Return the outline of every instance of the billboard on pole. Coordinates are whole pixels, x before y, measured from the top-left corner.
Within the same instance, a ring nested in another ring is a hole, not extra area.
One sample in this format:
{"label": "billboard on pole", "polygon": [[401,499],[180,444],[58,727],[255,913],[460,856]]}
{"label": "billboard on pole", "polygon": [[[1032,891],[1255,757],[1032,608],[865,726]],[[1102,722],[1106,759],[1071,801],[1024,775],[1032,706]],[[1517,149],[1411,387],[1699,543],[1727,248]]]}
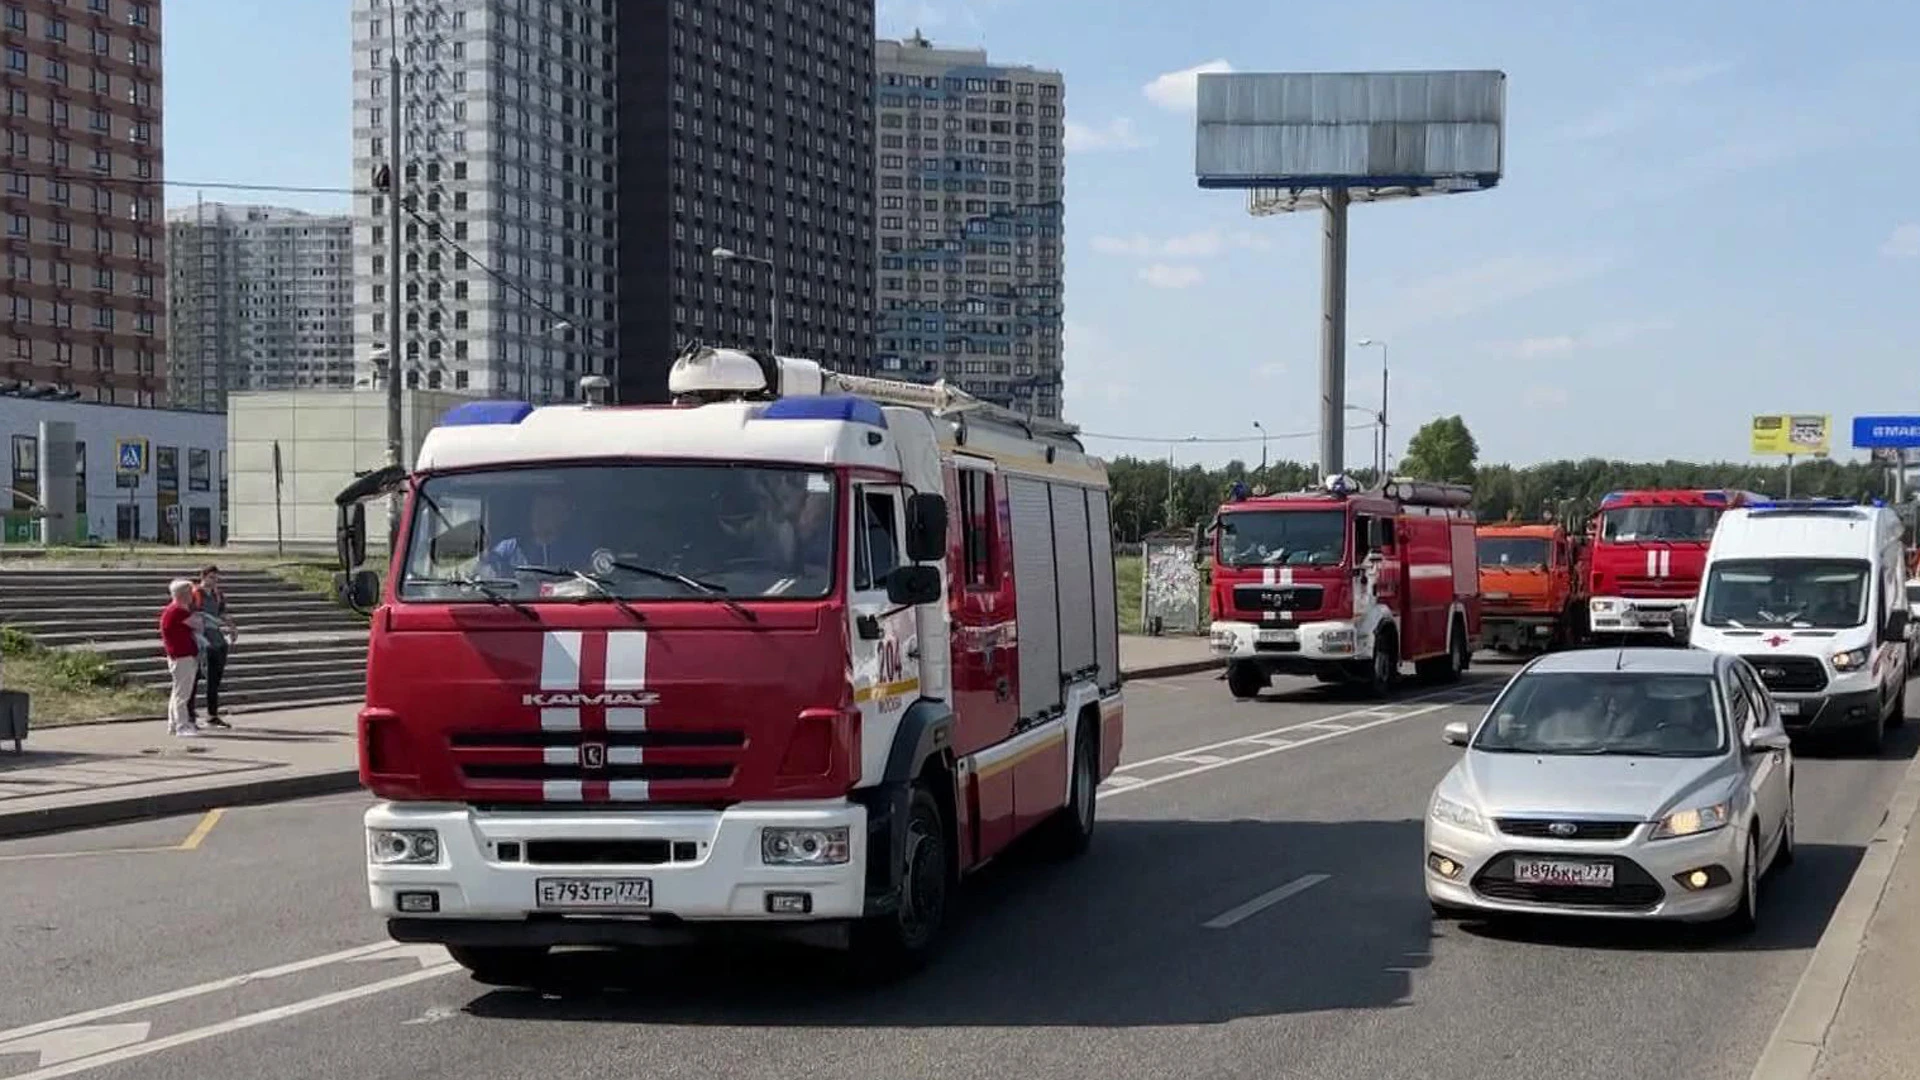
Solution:
{"label": "billboard on pole", "polygon": [[1753,417],[1751,432],[1751,451],[1754,455],[1823,456],[1829,454],[1831,438],[1831,417],[1823,414],[1766,414]]}

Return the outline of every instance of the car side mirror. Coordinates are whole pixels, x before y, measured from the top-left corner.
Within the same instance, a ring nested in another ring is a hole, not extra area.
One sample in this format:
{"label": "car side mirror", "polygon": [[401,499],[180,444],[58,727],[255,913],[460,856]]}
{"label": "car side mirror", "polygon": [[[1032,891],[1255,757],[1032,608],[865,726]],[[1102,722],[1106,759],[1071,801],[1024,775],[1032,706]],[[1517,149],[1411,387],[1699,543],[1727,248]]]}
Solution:
{"label": "car side mirror", "polygon": [[905,546],[908,559],[915,563],[935,562],[945,557],[947,551],[948,529],[948,510],[944,496],[932,493],[916,493],[909,496],[905,504],[906,522]]}
{"label": "car side mirror", "polygon": [[1886,624],[1882,635],[1885,640],[1892,640],[1904,638],[1910,618],[1909,612],[1902,610],[1894,610],[1888,612],[1886,616]]}
{"label": "car side mirror", "polygon": [[1455,721],[1445,724],[1442,734],[1444,741],[1451,745],[1464,747],[1468,744],[1470,736],[1470,727],[1465,721]]}
{"label": "car side mirror", "polygon": [[937,602],[942,596],[942,578],[940,570],[936,567],[927,565],[908,565],[896,568],[889,575],[887,581],[887,595],[890,603],[901,606],[909,606]]}
{"label": "car side mirror", "polygon": [[1749,733],[1745,741],[1747,748],[1755,752],[1778,751],[1791,749],[1790,735],[1782,728],[1775,726],[1757,728]]}

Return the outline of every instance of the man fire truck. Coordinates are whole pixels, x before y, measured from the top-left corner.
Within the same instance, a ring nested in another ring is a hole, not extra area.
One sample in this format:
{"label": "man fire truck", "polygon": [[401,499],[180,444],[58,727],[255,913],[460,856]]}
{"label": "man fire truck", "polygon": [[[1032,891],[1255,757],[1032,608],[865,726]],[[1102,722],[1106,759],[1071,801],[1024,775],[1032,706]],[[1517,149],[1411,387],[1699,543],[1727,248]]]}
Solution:
{"label": "man fire truck", "polygon": [[1385,695],[1399,678],[1402,662],[1412,661],[1421,676],[1451,681],[1465,672],[1479,639],[1481,614],[1471,490],[1462,486],[1399,479],[1362,493],[1346,476],[1329,476],[1322,489],[1241,499],[1222,506],[1212,525],[1211,640],[1213,651],[1228,658],[1227,681],[1235,698],[1253,698],[1277,674],[1312,674],[1324,682],[1361,681],[1376,695]]}
{"label": "man fire truck", "polygon": [[482,981],[518,986],[537,978],[550,947],[667,943],[725,928],[844,946],[892,971],[920,964],[940,939],[951,885],[1031,832],[1060,855],[1083,851],[1094,829],[1096,788],[1117,764],[1123,743],[1118,634],[1106,471],[1065,425],[1026,418],[946,388],[836,375],[809,361],[700,347],[672,367],[669,407],[477,402],[456,407],[425,438],[412,473],[385,469],[340,494],[343,561],[353,568],[365,557],[364,499],[403,488],[407,503],[386,585],[350,568],[348,592],[371,611],[366,705],[359,717],[360,777],[380,800],[366,815],[370,901],[397,941],[443,944]]}
{"label": "man fire truck", "polygon": [[1709,544],[1721,512],[1759,499],[1754,493],[1737,490],[1636,490],[1605,494],[1590,527],[1588,602],[1591,635],[1602,640],[1683,643],[1700,586]]}

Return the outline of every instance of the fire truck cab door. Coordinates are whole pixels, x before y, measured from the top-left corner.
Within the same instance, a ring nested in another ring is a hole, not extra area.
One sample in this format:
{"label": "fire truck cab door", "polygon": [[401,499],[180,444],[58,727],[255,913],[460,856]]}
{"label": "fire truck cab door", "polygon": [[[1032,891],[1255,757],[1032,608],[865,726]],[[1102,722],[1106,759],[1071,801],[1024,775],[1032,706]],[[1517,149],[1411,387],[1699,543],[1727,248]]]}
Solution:
{"label": "fire truck cab door", "polygon": [[897,484],[855,484],[852,488],[850,583],[848,608],[851,676],[857,705],[862,715],[863,777],[870,780],[884,772],[886,750],[892,746],[893,734],[905,710],[920,694],[920,664],[915,611],[911,606],[897,610],[888,597],[888,578],[896,569],[908,565],[903,544],[905,491]]}

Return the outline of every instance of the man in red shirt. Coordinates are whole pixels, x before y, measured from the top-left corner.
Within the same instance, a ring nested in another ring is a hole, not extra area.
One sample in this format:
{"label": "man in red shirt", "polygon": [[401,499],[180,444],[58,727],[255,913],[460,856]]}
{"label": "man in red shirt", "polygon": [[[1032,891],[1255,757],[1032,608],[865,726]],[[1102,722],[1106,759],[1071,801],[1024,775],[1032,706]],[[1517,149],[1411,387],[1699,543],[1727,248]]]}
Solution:
{"label": "man in red shirt", "polygon": [[171,685],[168,709],[169,734],[182,737],[192,737],[201,733],[191,714],[192,699],[198,667],[198,646],[192,622],[195,615],[192,602],[194,586],[190,580],[180,579],[170,583],[171,602],[163,609],[159,619],[161,641],[166,656]]}

